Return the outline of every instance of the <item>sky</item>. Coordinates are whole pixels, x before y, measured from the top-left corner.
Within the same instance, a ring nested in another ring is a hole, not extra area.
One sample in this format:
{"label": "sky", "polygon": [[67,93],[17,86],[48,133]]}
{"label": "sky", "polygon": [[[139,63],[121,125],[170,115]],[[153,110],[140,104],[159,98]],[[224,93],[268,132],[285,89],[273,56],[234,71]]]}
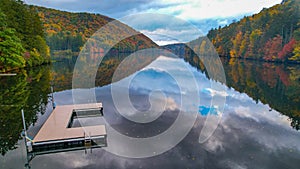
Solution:
{"label": "sky", "polygon": [[[149,13],[170,15],[171,17],[175,17],[183,20],[199,29],[199,31],[205,36],[210,29],[230,24],[233,20],[237,21],[245,16],[251,15],[260,11],[264,8],[270,7],[281,2],[283,0],[23,0],[28,4],[32,4],[72,12],[84,12],[97,13],[111,17],[122,21],[145,34],[160,45],[185,41],[194,40],[192,39],[185,39],[174,37],[169,37],[169,33],[165,35],[161,33],[178,31],[179,30],[165,27],[159,27],[159,25],[154,25],[155,29],[153,31],[153,25],[147,25],[152,28],[147,30],[147,26],[143,26],[143,31],[137,28],[138,23],[131,25],[121,18],[131,15],[138,15],[141,13]],[[181,30],[185,32],[189,30]],[[181,35],[182,37],[187,35]]]}

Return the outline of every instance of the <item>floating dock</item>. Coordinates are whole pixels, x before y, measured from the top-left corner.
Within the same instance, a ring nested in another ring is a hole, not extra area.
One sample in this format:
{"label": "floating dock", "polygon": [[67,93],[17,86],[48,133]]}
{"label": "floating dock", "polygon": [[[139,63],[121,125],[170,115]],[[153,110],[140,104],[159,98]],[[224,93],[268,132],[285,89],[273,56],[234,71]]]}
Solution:
{"label": "floating dock", "polygon": [[37,155],[54,153],[79,150],[83,150],[89,148],[99,148],[107,146],[106,137],[106,130],[105,125],[87,126],[76,127],[72,127],[73,120],[77,118],[96,117],[103,116],[103,110],[102,103],[95,103],[91,104],[81,104],[69,105],[57,106],[53,111],[39,131],[34,138],[35,139],[30,140],[27,136],[26,143],[27,152],[32,158]]}

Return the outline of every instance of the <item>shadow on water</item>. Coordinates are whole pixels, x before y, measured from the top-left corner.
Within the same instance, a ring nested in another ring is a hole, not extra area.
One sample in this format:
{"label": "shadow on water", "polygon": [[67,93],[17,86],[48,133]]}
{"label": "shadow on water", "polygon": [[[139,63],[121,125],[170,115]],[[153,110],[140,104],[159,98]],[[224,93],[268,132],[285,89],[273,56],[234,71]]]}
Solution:
{"label": "shadow on water", "polygon": [[16,76],[10,76],[0,77],[0,143],[0,153],[3,155],[8,151],[16,148],[17,141],[21,138],[20,134],[22,130],[21,109],[24,109],[25,113],[25,118],[28,126],[35,123],[37,119],[37,114],[38,112],[42,114],[46,111],[46,106],[48,102],[48,94],[50,93],[51,67],[49,66],[41,66],[30,69],[26,69],[18,71]]}

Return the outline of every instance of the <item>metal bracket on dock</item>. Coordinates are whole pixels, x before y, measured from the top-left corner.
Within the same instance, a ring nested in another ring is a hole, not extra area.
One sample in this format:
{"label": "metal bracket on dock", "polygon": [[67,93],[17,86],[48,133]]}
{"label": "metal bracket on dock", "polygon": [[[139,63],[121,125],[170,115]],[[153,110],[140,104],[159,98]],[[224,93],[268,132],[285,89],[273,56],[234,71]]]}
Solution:
{"label": "metal bracket on dock", "polygon": [[84,141],[85,150],[85,154],[87,154],[87,149],[90,149],[91,154],[92,152],[92,140],[89,133],[89,135],[86,135],[84,131],[84,138],[85,138]]}
{"label": "metal bracket on dock", "polygon": [[51,87],[51,93],[52,101],[51,99],[52,103],[52,108],[55,109],[56,108],[56,104],[54,100],[54,96],[53,92],[54,92],[52,85]]}

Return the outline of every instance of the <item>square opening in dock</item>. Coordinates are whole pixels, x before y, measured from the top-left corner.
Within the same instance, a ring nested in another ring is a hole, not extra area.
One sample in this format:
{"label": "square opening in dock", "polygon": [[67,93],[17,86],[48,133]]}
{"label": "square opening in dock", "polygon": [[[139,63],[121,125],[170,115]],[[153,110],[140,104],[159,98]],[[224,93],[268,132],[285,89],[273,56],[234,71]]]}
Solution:
{"label": "square opening in dock", "polygon": [[57,106],[46,121],[32,141],[32,150],[40,152],[45,151],[49,151],[49,149],[56,149],[54,150],[64,149],[66,150],[73,147],[80,148],[84,148],[85,146],[102,147],[107,146],[106,139],[106,130],[105,125],[82,126],[78,127],[70,127],[74,120],[80,118],[98,118],[103,116],[103,110],[102,103],[93,103],[91,104],[81,104],[69,105]]}
{"label": "square opening in dock", "polygon": [[93,126],[104,124],[103,118],[101,118],[103,115],[103,109],[102,107],[98,107],[96,108],[92,108],[78,109],[74,109],[72,112],[72,113],[68,126],[68,128],[80,127]]}

